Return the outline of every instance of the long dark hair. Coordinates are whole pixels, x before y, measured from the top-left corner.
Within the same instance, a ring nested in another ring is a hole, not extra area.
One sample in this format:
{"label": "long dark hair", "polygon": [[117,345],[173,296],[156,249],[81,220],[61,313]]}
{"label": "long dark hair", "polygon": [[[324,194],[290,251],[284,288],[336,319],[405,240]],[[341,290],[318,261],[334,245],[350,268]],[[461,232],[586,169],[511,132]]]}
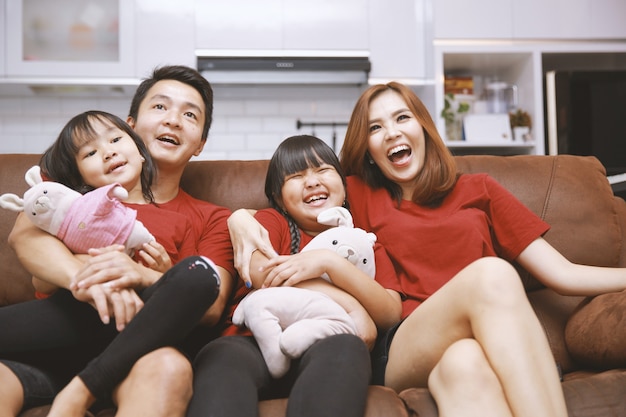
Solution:
{"label": "long dark hair", "polygon": [[82,145],[97,138],[93,126],[93,121],[99,121],[108,125],[113,125],[128,134],[137,146],[140,154],[145,160],[142,167],[141,178],[142,191],[145,201],[154,202],[151,186],[156,174],[156,167],[144,143],[137,133],[125,122],[117,116],[103,111],[92,110],[78,114],[68,121],[53,144],[45,151],[40,160],[40,166],[44,175],[51,180],[61,183],[83,194],[94,189],[85,183],[81,175],[75,158]]}
{"label": "long dark hair", "polygon": [[[265,194],[268,199],[270,206],[282,213],[288,221],[291,234],[291,254],[299,252],[300,234],[298,226],[288,213],[280,206],[279,202],[282,198],[282,189],[286,177],[309,168],[315,168],[325,164],[333,166],[341,177],[344,186],[346,190],[346,179],[336,154],[324,141],[314,136],[306,135],[290,136],[280,144],[274,153],[269,163],[265,184]],[[347,207],[347,198],[345,203]]]}
{"label": "long dark hair", "polygon": [[196,70],[187,66],[177,65],[158,67],[154,70],[150,77],[143,80],[138,87],[132,99],[128,116],[136,121],[140,105],[145,99],[148,92],[157,82],[165,80],[171,80],[180,82],[188,85],[195,89],[200,95],[205,106],[205,117],[202,135],[202,140],[205,141],[212,123],[213,107],[213,91],[210,83]]}
{"label": "long dark hair", "polygon": [[356,104],[349,122],[344,143],[340,153],[340,159],[346,175],[356,175],[360,177],[372,188],[384,188],[388,190],[392,197],[399,202],[402,197],[402,191],[399,185],[385,177],[378,166],[369,162],[368,144],[369,140],[369,113],[371,102],[382,93],[390,90],[399,94],[403,99],[424,130],[425,144],[425,156],[424,165],[413,194],[412,199],[416,204],[431,205],[437,205],[452,190],[458,177],[456,162],[437,131],[436,126],[426,107],[414,92],[406,85],[396,82],[371,86],[361,95]]}

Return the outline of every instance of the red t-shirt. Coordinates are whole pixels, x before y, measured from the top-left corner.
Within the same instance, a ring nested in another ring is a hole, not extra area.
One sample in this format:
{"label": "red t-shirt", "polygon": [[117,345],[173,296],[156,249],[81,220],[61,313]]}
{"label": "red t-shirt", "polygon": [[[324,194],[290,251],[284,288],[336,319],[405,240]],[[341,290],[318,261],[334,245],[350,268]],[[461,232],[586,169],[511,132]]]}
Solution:
{"label": "red t-shirt", "polygon": [[[269,208],[256,211],[255,217],[268,231],[272,245],[277,252],[282,255],[287,255],[291,253],[291,237],[288,224],[284,216],[274,209]],[[376,271],[375,279],[385,288],[394,290],[401,293],[402,288],[395,274],[394,267],[383,246],[377,242],[374,247]],[[240,300],[253,289],[246,288],[241,281],[237,288],[229,318],[230,318]],[[241,329],[234,325],[229,320],[229,326],[225,329],[224,334],[230,335],[235,334],[251,334],[245,329]],[[302,250],[314,237],[305,233],[300,229],[301,238],[299,250]]]}
{"label": "red t-shirt", "polygon": [[[193,253],[208,257],[217,265],[225,269],[234,277],[236,276],[233,258],[233,251],[227,224],[227,220],[231,213],[229,209],[202,200],[196,199],[181,189],[173,200],[157,205],[162,209],[183,215],[189,220],[197,241],[197,252]],[[166,218],[162,226],[169,226]],[[151,232],[151,228],[147,226]]]}
{"label": "red t-shirt", "polygon": [[[125,204],[137,211],[137,217],[152,234],[159,243],[164,246],[174,264],[187,256],[198,255],[203,255],[209,258],[217,265],[225,269],[235,278],[235,270],[233,260],[233,251],[226,221],[231,214],[231,210],[192,197],[181,189],[177,196],[171,201],[157,205],[151,204]],[[48,295],[37,292],[37,298],[44,298]]]}
{"label": "red t-shirt", "polygon": [[163,209],[153,204],[133,204],[123,203],[127,206],[137,211],[137,220],[141,221],[154,237],[159,244],[163,245],[170,257],[172,264],[174,264],[186,257],[197,253],[195,234],[190,221],[184,215],[177,213],[164,213]]}
{"label": "red t-shirt", "polygon": [[348,198],[355,225],[376,234],[379,242],[384,246],[392,261],[402,286],[402,292],[405,296],[403,303],[403,318],[465,267],[477,259],[488,256],[499,256],[509,261],[513,260],[533,241],[543,235],[550,226],[534,214],[507,190],[486,174],[465,174],[460,176],[452,192],[446,197],[441,205],[435,208],[426,207],[404,200],[398,205],[384,188],[372,189],[356,176],[348,177]]}

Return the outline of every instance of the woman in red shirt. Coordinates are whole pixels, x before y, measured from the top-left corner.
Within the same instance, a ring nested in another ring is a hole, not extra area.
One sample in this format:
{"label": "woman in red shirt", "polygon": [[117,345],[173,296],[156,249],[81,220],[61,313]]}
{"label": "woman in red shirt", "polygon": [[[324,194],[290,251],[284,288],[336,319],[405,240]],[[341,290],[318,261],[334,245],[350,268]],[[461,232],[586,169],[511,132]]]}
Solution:
{"label": "woman in red shirt", "polygon": [[[556,366],[543,330],[527,298],[520,277],[510,262],[517,262],[545,285],[561,293],[576,295],[590,295],[626,289],[625,269],[583,266],[571,263],[541,237],[550,227],[531,212],[510,193],[485,174],[458,174],[454,159],[443,142],[427,109],[411,89],[398,82],[369,87],[356,102],[341,153],[342,166],[348,176],[348,196],[356,226],[374,232],[391,257],[406,297],[403,301],[403,321],[380,337],[373,354],[374,381],[400,391],[409,387],[429,387],[442,415],[518,416],[545,415],[565,417],[567,412]],[[249,257],[240,248],[256,248],[269,255],[268,246],[244,212],[238,212],[229,221],[242,276],[246,276]]]}

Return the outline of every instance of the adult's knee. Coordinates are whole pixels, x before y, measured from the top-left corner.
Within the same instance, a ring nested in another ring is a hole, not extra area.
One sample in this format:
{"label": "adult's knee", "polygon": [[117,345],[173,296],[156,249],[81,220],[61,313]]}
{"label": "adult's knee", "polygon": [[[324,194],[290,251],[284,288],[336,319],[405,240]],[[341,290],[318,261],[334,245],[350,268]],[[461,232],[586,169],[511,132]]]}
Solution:
{"label": "adult's knee", "polygon": [[448,392],[463,392],[470,395],[473,388],[480,390],[500,390],[498,379],[490,365],[480,344],[474,339],[462,339],[448,347],[434,368],[429,376],[428,383],[429,387],[434,393],[444,390]]}
{"label": "adult's knee", "polygon": [[192,380],[193,374],[191,363],[184,355],[174,348],[166,347],[154,351],[140,358],[132,368],[131,373],[135,372],[139,377],[162,381],[168,385],[182,385],[187,382]]}
{"label": "adult's knee", "polygon": [[494,257],[488,257],[477,260],[468,267],[467,279],[471,280],[468,287],[473,293],[472,299],[476,302],[484,306],[491,305],[505,305],[510,306],[521,301],[526,301],[526,296],[522,281],[518,273],[510,263],[500,258]]}
{"label": "adult's knee", "polygon": [[114,398],[118,404],[122,404],[126,401],[133,401],[134,395],[148,391],[162,402],[174,403],[178,401],[182,404],[186,404],[191,397],[192,393],[193,374],[191,364],[187,358],[175,348],[166,347],[154,351],[140,358],[132,368],[128,376],[116,389],[114,393]]}

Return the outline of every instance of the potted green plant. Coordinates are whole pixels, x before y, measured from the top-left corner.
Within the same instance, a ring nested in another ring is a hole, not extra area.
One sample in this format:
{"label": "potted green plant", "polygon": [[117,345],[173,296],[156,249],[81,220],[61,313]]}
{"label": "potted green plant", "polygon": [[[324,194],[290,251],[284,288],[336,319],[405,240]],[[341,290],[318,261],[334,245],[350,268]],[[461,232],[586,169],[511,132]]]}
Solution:
{"label": "potted green plant", "polygon": [[470,111],[470,103],[463,101],[456,101],[454,93],[447,93],[444,97],[444,107],[441,112],[441,117],[445,120],[446,136],[448,141],[462,140],[462,127],[463,117]]}
{"label": "potted green plant", "polygon": [[513,131],[513,137],[514,141],[527,141],[531,140],[530,132],[532,127],[532,121],[531,117],[529,113],[521,109],[517,109],[516,111],[509,113],[510,124]]}

